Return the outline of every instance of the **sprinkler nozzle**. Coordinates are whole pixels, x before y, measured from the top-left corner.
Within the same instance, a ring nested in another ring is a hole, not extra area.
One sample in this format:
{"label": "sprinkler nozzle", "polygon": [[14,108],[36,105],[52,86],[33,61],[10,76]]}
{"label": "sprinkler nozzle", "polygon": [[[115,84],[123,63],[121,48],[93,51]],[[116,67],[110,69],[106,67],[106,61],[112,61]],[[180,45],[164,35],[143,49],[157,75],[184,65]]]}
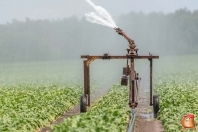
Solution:
{"label": "sprinkler nozzle", "polygon": [[119,35],[122,35],[122,29],[118,28],[114,27],[116,28],[114,28]]}

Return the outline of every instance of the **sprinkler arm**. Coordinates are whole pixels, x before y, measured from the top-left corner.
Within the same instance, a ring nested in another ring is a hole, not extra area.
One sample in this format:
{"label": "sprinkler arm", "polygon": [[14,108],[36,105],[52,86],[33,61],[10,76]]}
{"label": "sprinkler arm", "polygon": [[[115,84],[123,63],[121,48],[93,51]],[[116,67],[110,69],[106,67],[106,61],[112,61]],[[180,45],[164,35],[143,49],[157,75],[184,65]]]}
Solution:
{"label": "sprinkler arm", "polygon": [[129,54],[133,54],[136,55],[137,54],[137,50],[139,49],[135,49],[136,46],[134,40],[133,40],[126,35],[123,31],[122,29],[118,28],[114,28],[114,29],[118,34],[123,36],[129,43],[130,50]]}

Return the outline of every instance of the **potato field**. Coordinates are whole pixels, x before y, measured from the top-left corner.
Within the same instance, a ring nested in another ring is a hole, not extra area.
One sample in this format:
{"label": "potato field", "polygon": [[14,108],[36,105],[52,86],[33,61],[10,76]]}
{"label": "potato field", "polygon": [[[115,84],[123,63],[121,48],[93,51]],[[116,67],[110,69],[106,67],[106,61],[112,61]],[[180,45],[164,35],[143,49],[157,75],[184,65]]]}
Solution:
{"label": "potato field", "polygon": [[[183,132],[182,127],[180,123],[182,119],[183,116],[192,113],[195,115],[195,120],[197,123],[198,119],[198,81],[198,56],[178,56],[171,59],[169,58],[164,58],[165,63],[161,61],[164,59],[158,60],[166,66],[166,68],[162,68],[159,65],[156,73],[158,74],[155,77],[155,90],[158,95],[159,95],[160,101],[160,108],[159,115],[158,119],[162,120],[166,132]],[[193,129],[187,129],[187,132],[193,131]]]}
{"label": "potato field", "polygon": [[53,126],[53,128],[54,132],[67,131],[76,132],[88,131],[92,132],[95,131],[99,132],[104,131],[113,131],[115,132],[126,131],[128,122],[127,120],[130,110],[129,112],[128,103],[128,91],[127,87],[121,87],[120,84],[116,84],[111,87],[109,92],[94,105],[92,107],[87,113],[74,116],[70,118],[64,122],[62,124]]}
{"label": "potato field", "polygon": [[[66,112],[79,103],[80,96],[83,94],[83,60],[64,60],[66,61],[42,62],[0,63],[0,131],[7,132],[33,132],[38,131],[52,122]],[[126,132],[129,119],[130,110],[128,107],[128,87],[120,86],[120,80],[122,73],[122,67],[125,67],[126,61],[103,60],[92,63],[90,68],[91,86],[91,95],[97,94],[97,90],[106,86],[109,83],[113,83],[106,95],[97,99],[87,113],[78,114],[66,119],[60,124],[50,126],[54,132],[59,132],[63,131],[68,132],[98,132],[102,131],[107,132]],[[154,60],[153,65],[153,81],[154,93],[159,95],[160,103],[160,107],[158,119],[162,121],[166,132],[177,132],[182,131],[181,121],[183,116],[189,113],[194,113],[196,122],[197,122],[198,110],[198,58],[196,55],[186,56],[162,57],[158,60]],[[145,60],[141,61],[137,60],[136,70],[140,73],[141,78],[147,80],[149,76],[149,62]],[[146,84],[141,84],[141,89],[145,89]],[[194,131],[189,129],[187,131]]]}

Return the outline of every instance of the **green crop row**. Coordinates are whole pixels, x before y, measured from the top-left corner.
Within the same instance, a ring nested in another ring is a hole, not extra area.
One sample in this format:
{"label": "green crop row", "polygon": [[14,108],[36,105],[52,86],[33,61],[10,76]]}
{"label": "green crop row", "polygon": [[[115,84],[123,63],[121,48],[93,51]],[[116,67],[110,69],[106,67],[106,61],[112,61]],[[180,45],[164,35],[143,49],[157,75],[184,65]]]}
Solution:
{"label": "green crop row", "polygon": [[[1,106],[0,113],[0,131],[22,132],[24,131],[29,132],[34,131],[46,126],[60,116],[65,112],[75,105],[79,104],[79,98],[83,91],[83,60],[69,60],[65,61],[43,62],[32,62],[10,63],[0,63],[0,106]],[[107,76],[104,77],[107,73],[106,69],[110,69],[116,65],[106,61],[106,64],[103,60],[102,63],[94,62],[91,66],[90,70],[91,94],[95,92],[97,87],[107,86],[107,82],[112,82],[112,76],[115,77],[120,78],[120,72],[116,72],[112,69],[107,71],[110,71],[111,77]]]}
{"label": "green crop row", "polygon": [[[155,75],[155,90],[156,92],[159,96],[160,103],[160,107],[158,119],[162,121],[166,132],[182,132],[182,126],[180,123],[182,120],[183,116],[192,113],[196,116],[195,117],[196,123],[198,120],[198,110],[197,112],[198,106],[198,75],[197,66],[198,62],[197,57],[188,57],[184,56],[186,57],[181,57],[175,58],[175,62],[170,63],[171,58],[170,61],[166,61],[167,64],[163,63],[162,64],[166,66],[166,68],[163,66],[159,67],[158,65],[159,70]],[[187,132],[193,131],[192,129],[188,129]]]}
{"label": "green crop row", "polygon": [[128,122],[127,118],[129,114],[128,99],[128,87],[123,87],[117,84],[111,87],[109,92],[100,100],[94,105],[91,108],[87,113],[76,115],[69,118],[65,120],[62,124],[53,126],[53,131],[56,132],[64,131],[67,132],[115,132],[126,131]]}
{"label": "green crop row", "polygon": [[52,84],[53,85],[39,86],[34,86],[28,85],[24,86],[18,85],[1,88],[0,89],[0,131],[3,132],[7,131],[12,132],[28,132],[37,130],[47,125],[65,112],[72,108],[75,105],[79,103],[79,99],[82,90],[79,88],[83,88],[78,85],[71,87],[54,85]]}
{"label": "green crop row", "polygon": [[192,113],[198,116],[198,110],[197,112],[198,106],[198,85],[195,85],[195,83],[181,83],[173,81],[173,82],[168,83],[164,83],[158,84],[156,85],[157,89],[158,90],[156,90],[160,97],[160,107],[159,116],[158,118],[163,122],[166,132],[170,132],[177,131],[177,132],[182,131],[182,127],[180,123],[182,119],[183,116],[189,113]]}

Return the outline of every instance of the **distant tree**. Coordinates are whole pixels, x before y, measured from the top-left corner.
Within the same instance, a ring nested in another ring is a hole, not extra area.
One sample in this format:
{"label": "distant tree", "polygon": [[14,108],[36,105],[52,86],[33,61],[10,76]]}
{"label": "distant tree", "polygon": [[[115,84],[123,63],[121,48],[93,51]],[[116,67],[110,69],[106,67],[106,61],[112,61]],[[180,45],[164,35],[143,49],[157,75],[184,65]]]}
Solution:
{"label": "distant tree", "polygon": [[[126,40],[110,28],[103,26],[87,22],[85,18],[79,19],[75,16],[57,20],[33,20],[27,17],[24,22],[14,19],[9,23],[0,25],[0,61],[25,61],[48,60],[55,60],[80,58],[80,54],[102,54],[108,50],[111,54],[124,54],[126,53],[125,49],[128,48],[128,44]],[[131,12],[128,14],[123,14],[116,20],[118,26],[122,29],[133,39],[134,39],[139,49],[139,53],[146,54],[149,52],[155,53],[160,55],[187,54],[198,54],[198,10],[191,12],[185,8],[178,10],[173,13],[165,14],[161,12],[153,12],[149,14],[145,14],[142,12]]]}

